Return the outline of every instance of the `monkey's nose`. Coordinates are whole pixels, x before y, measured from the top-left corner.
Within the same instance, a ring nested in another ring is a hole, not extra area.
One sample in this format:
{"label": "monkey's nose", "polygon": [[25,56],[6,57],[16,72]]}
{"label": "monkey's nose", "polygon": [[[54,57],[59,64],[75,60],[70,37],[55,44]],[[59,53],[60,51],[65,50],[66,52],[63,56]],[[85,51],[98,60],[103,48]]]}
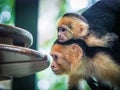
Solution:
{"label": "monkey's nose", "polygon": [[61,34],[58,34],[58,38],[62,37],[61,36]]}
{"label": "monkey's nose", "polygon": [[51,66],[51,68],[55,68],[56,67],[54,63],[52,63]]}
{"label": "monkey's nose", "polygon": [[54,68],[56,66],[52,65],[51,64],[51,68]]}
{"label": "monkey's nose", "polygon": [[58,33],[58,37],[61,37],[62,34],[59,32]]}

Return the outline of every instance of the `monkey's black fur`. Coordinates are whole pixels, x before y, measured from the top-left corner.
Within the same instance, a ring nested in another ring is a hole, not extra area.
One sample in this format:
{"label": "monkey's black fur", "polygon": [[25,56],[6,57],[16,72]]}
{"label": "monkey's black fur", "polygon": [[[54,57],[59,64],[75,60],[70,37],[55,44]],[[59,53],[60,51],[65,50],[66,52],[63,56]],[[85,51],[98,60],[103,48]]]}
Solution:
{"label": "monkey's black fur", "polygon": [[74,13],[67,13],[62,16],[64,17],[73,17],[73,16],[85,22],[86,23],[88,23],[86,19],[84,17]]}
{"label": "monkey's black fur", "polygon": [[[99,37],[98,38],[103,36],[107,33],[109,32],[112,33],[116,34],[119,37],[117,38],[116,39],[114,43],[113,41],[113,44],[111,48],[118,57],[120,58],[120,0],[101,0],[97,2],[96,3],[86,10],[81,14],[88,22],[89,26],[89,29],[91,33],[95,32],[95,36]],[[112,37],[112,34],[111,35]]]}

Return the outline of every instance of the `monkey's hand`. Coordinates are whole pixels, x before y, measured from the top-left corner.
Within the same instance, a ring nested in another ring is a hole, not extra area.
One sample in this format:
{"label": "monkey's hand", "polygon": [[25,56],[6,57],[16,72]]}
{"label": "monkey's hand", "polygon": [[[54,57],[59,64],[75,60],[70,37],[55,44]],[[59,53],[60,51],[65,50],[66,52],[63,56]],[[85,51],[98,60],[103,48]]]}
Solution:
{"label": "monkey's hand", "polygon": [[87,81],[86,79],[87,83],[91,89],[92,90],[99,90],[98,87],[98,82],[91,77],[92,78],[88,78]]}
{"label": "monkey's hand", "polygon": [[106,42],[105,43],[104,42],[105,46],[110,47],[112,47],[114,43],[118,38],[118,36],[114,33],[105,33],[107,34],[102,37],[102,41]]}

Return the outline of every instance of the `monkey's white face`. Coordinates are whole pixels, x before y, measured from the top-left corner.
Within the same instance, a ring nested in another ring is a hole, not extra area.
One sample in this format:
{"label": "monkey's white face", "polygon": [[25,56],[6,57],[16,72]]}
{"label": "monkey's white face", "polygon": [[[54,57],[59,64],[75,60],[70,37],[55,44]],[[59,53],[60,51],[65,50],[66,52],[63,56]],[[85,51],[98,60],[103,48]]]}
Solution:
{"label": "monkey's white face", "polygon": [[51,53],[52,59],[53,57],[53,63],[52,61],[51,67],[52,71],[57,75],[66,74],[70,72],[70,64],[66,61],[68,60],[64,60],[64,58],[62,54],[60,53]]}
{"label": "monkey's white face", "polygon": [[58,27],[58,34],[57,32],[58,39],[60,42],[64,42],[68,40],[66,35],[67,31],[64,27]]}
{"label": "monkey's white face", "polygon": [[[57,44],[53,45],[53,46],[51,50],[50,55],[51,55],[53,60],[51,64],[51,68],[52,70],[56,75],[67,74],[70,72],[71,66],[69,61],[67,60],[66,59],[66,54],[65,57],[62,53],[64,52],[64,54],[67,52],[66,48]],[[68,54],[67,56],[69,56]],[[66,52],[65,51],[66,49]]]}
{"label": "monkey's white face", "polygon": [[64,42],[72,38],[72,35],[69,28],[67,27],[69,26],[63,25],[59,27],[58,28],[58,34],[57,32],[58,39],[60,42]]}

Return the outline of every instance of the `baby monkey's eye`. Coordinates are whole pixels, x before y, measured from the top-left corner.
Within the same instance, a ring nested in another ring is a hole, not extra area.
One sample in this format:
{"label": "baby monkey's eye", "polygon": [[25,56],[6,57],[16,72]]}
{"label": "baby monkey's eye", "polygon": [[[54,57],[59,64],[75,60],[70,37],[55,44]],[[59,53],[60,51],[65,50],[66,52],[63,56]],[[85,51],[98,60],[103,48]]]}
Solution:
{"label": "baby monkey's eye", "polygon": [[64,28],[62,28],[61,31],[64,32],[67,30]]}
{"label": "baby monkey's eye", "polygon": [[58,32],[65,32],[66,30],[66,28],[62,27],[58,27]]}

